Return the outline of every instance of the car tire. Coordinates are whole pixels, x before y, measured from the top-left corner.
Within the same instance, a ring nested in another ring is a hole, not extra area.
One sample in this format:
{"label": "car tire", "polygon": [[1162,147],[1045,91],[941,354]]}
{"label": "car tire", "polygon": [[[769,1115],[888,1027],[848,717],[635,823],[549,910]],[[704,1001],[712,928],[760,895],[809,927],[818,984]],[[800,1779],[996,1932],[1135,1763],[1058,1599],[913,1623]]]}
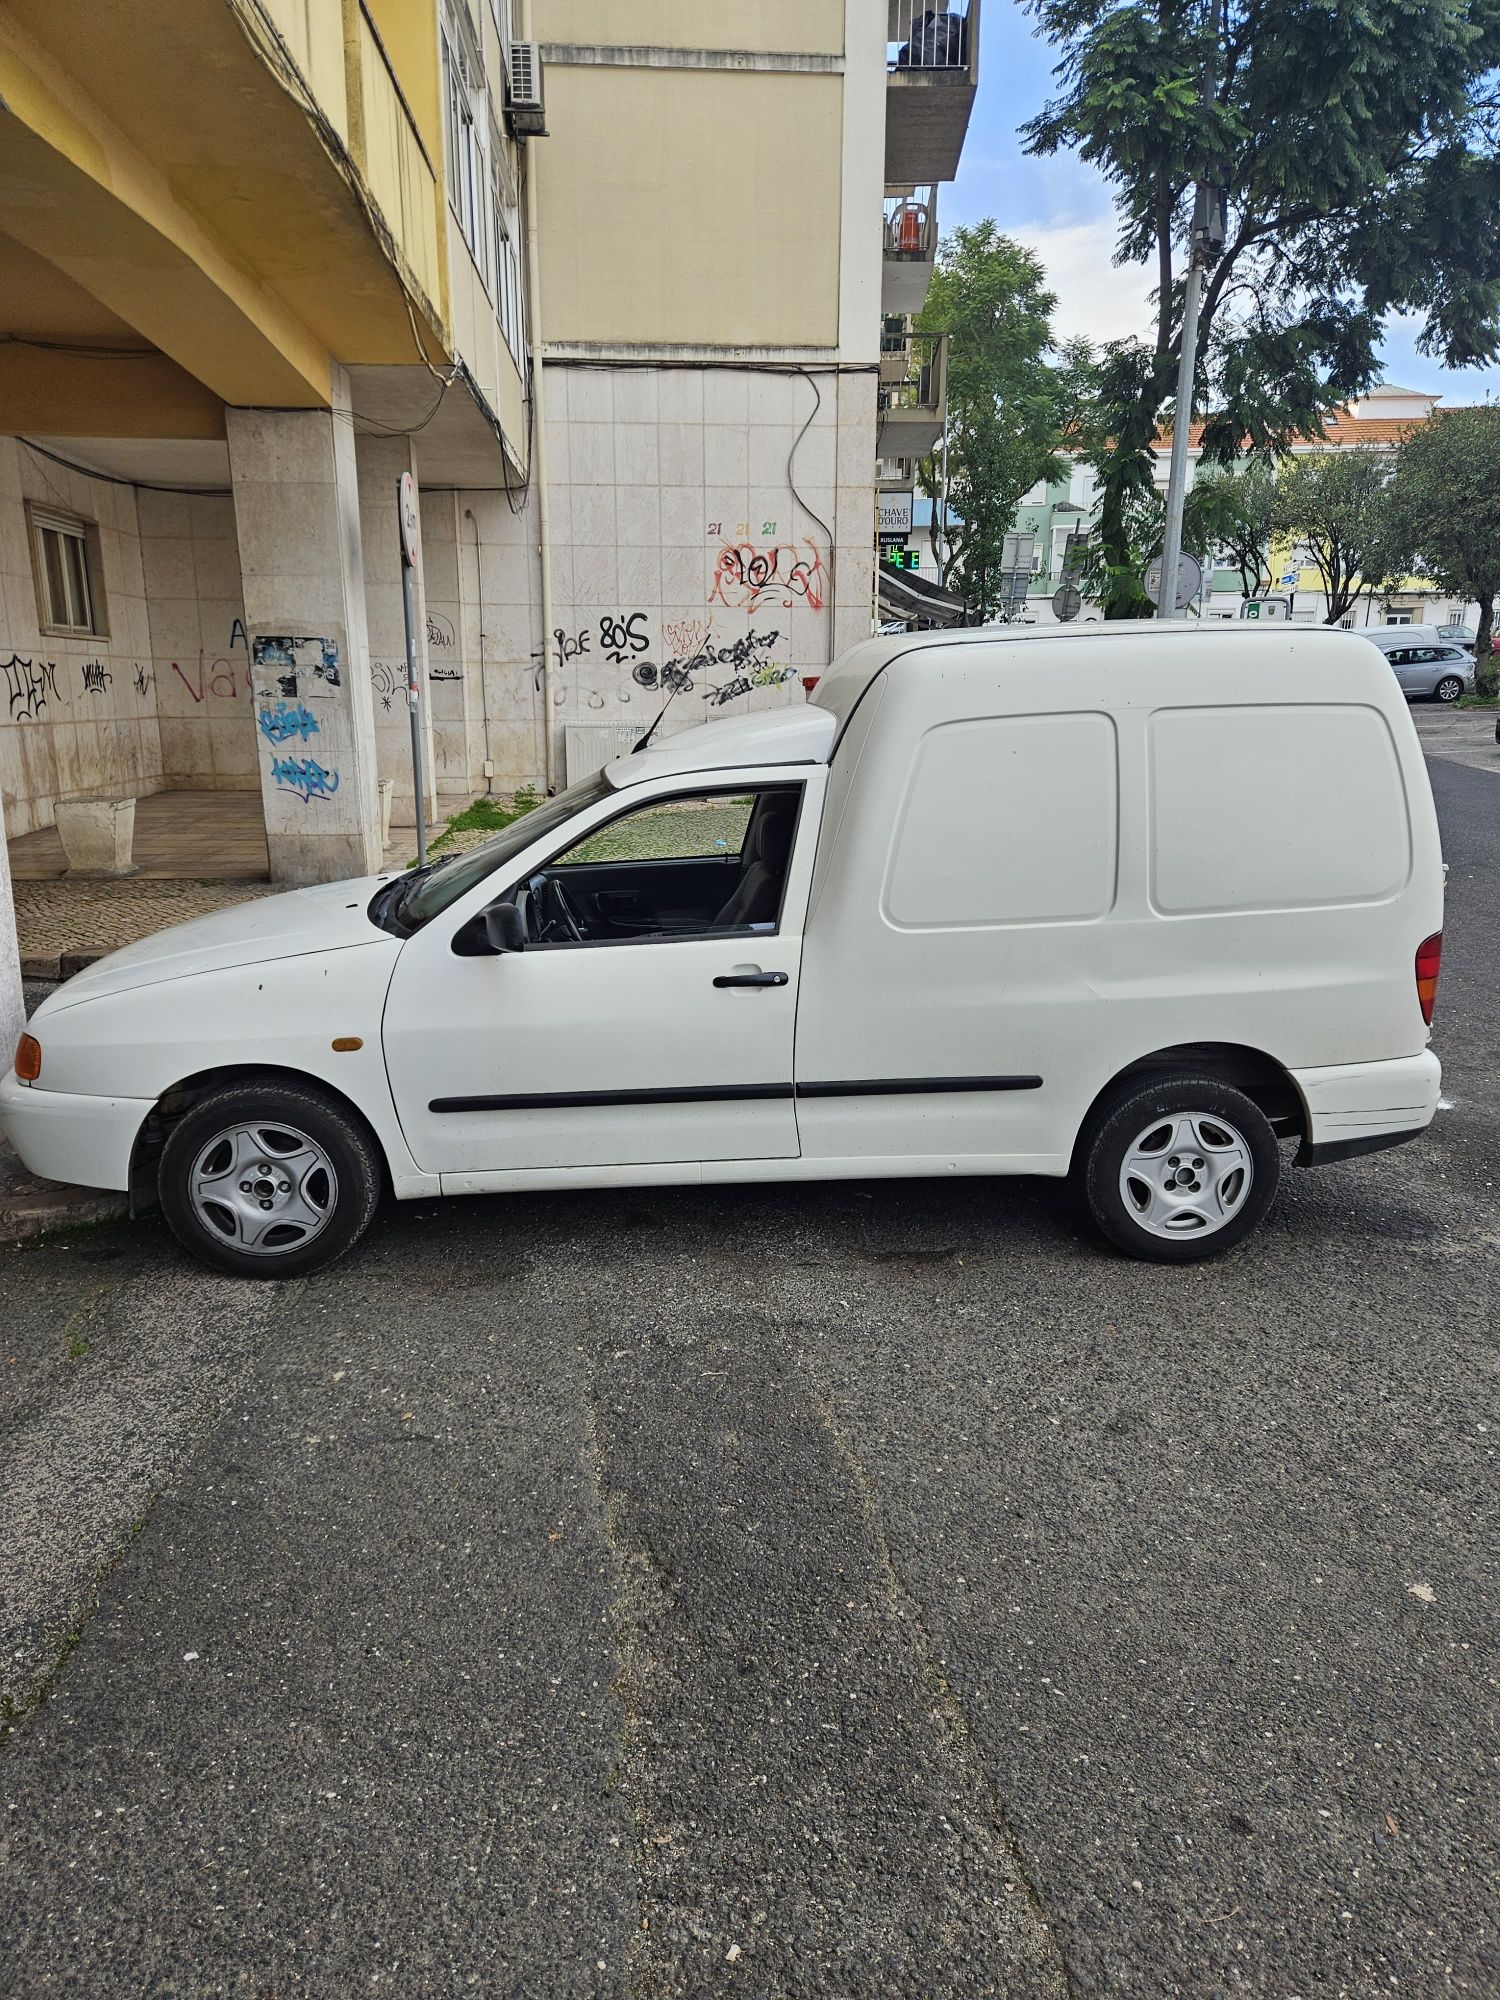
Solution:
{"label": "car tire", "polygon": [[1170,1263],[1195,1261],[1225,1253],[1259,1226],[1275,1198],[1282,1162],[1276,1136],[1263,1111],[1241,1091],[1209,1076],[1177,1072],[1128,1080],[1100,1106],[1081,1151],[1081,1184],[1093,1219],[1104,1236],[1119,1249],[1142,1260]]}
{"label": "car tire", "polygon": [[190,1254],[214,1268],[240,1276],[270,1278],[301,1275],[327,1267],[355,1246],[372,1221],[383,1185],[382,1162],[372,1136],[346,1105],[317,1087],[279,1078],[251,1079],[210,1090],[171,1126],[158,1167],[159,1198],[170,1228]]}
{"label": "car tire", "polygon": [[1433,698],[1439,702],[1448,705],[1456,704],[1462,697],[1465,690],[1464,680],[1456,675],[1448,675],[1439,680],[1433,690]]}

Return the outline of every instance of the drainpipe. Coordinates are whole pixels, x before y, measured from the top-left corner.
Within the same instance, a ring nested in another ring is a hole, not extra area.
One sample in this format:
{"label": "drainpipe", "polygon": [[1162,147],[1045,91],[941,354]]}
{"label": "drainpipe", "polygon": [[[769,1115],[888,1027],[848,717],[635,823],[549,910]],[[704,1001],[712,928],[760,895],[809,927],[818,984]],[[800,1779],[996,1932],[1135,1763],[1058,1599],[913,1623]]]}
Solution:
{"label": "drainpipe", "polygon": [[[552,563],[545,404],[543,385],[538,233],[538,202],[533,140],[523,141],[525,217],[527,244],[527,323],[532,365],[531,451],[528,472],[536,494],[540,570],[543,722],[544,792],[550,795],[554,789],[556,731],[551,644],[553,622]],[[532,40],[532,0],[522,0],[521,39]]]}

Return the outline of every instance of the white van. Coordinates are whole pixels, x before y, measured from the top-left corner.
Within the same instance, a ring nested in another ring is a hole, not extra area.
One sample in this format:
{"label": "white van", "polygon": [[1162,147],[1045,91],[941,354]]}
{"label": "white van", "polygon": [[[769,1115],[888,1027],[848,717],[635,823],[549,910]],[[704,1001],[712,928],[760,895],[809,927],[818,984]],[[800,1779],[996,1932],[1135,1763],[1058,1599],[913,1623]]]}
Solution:
{"label": "white van", "polygon": [[1075,1174],[1105,1235],[1133,1255],[1181,1261],[1227,1249],[1270,1207],[1287,1138],[1309,1165],[1413,1138],[1434,1117],[1441,1071],[1427,1045],[1441,943],[1443,864],[1425,767],[1401,693],[1374,648],[1340,630],[1170,624],[960,630],[867,641],[839,661],[807,704],[694,727],[612,764],[469,853],[416,872],[289,893],[193,922],[116,953],[68,982],[38,1010],[0,1093],[5,1131],[37,1174],[157,1193],[180,1239],[204,1260],[238,1273],[280,1275],[325,1264],[359,1239],[386,1184],[398,1198],[522,1189],[953,1174]]}

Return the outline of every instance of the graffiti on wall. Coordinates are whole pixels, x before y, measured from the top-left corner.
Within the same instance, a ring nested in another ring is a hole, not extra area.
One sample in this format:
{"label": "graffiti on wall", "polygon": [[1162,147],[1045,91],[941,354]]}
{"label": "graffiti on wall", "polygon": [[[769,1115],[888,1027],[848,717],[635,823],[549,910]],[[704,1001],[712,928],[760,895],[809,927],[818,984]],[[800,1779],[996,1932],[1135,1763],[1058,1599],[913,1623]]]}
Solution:
{"label": "graffiti on wall", "polygon": [[256,636],[251,646],[258,728],[272,749],[269,772],[276,791],[299,798],[304,805],[331,798],[339,788],[340,772],[312,757],[280,753],[280,745],[306,742],[321,731],[321,723],[306,704],[313,700],[328,701],[342,684],[338,643],[320,636]]}
{"label": "graffiti on wall", "polygon": [[174,659],[170,667],[197,706],[210,696],[225,700],[238,700],[241,693],[241,675],[243,675],[243,691],[248,694],[250,690],[250,667],[241,668],[223,656],[206,663],[204,649],[200,647],[195,671],[191,675]]}
{"label": "graffiti on wall", "polygon": [[[795,677],[795,667],[771,654],[786,635],[780,628],[749,629],[730,640],[716,633],[713,617],[662,621],[660,647],[653,646],[649,630],[650,614],[639,610],[604,615],[595,626],[559,627],[552,632],[556,665],[598,657],[630,671],[612,690],[616,702],[629,703],[632,687],[665,694],[699,692],[704,701],[718,707],[758,688],[778,686]],[[597,710],[608,706],[607,693],[579,684],[572,691],[586,707]],[[553,691],[559,706],[569,699],[569,688],[560,684]]]}
{"label": "graffiti on wall", "polygon": [[301,798],[304,803],[331,797],[339,789],[340,773],[327,769],[314,759],[289,756],[277,756],[272,759],[271,769],[275,784]]}
{"label": "graffiti on wall", "polygon": [[87,693],[100,694],[106,693],[112,682],[113,675],[103,661],[96,659],[84,663],[81,668],[81,678],[83,691]]}
{"label": "graffiti on wall", "polygon": [[257,720],[260,731],[271,744],[279,745],[293,739],[305,741],[321,729],[315,717],[302,702],[291,703],[282,698],[272,706],[263,704],[258,713]]}
{"label": "graffiti on wall", "polygon": [[133,683],[137,697],[144,699],[151,693],[155,680],[154,671],[137,662],[134,673]]}
{"label": "graffiti on wall", "polygon": [[375,696],[384,712],[391,712],[398,694],[404,702],[406,693],[406,669],[404,661],[399,664],[385,661],[371,660],[370,667],[372,685]]}
{"label": "graffiti on wall", "polygon": [[800,602],[813,612],[822,610],[826,586],[826,573],[819,548],[810,536],[797,543],[722,542],[707,601],[754,614],[770,604],[790,609]]}
{"label": "graffiti on wall", "polygon": [[36,720],[44,716],[50,704],[56,705],[62,703],[56,686],[56,662],[24,659],[15,654],[0,669],[5,678],[9,719],[13,721]]}
{"label": "graffiti on wall", "polygon": [[429,649],[441,652],[456,649],[456,636],[453,622],[446,615],[428,610],[426,617],[426,632]]}

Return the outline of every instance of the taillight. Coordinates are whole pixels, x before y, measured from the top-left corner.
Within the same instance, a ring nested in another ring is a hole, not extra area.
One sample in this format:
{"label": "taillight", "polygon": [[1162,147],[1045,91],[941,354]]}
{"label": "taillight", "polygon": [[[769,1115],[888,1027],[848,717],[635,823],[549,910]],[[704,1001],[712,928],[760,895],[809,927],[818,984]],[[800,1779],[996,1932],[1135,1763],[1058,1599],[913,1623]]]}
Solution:
{"label": "taillight", "polygon": [[16,1075],[21,1081],[32,1082],[38,1078],[42,1062],[42,1050],[38,1040],[24,1032],[20,1037],[17,1046],[14,1065]]}
{"label": "taillight", "polygon": [[1433,1019],[1441,964],[1442,946],[1442,932],[1430,936],[1418,946],[1415,956],[1415,976],[1417,995],[1424,1022],[1430,1025]]}

